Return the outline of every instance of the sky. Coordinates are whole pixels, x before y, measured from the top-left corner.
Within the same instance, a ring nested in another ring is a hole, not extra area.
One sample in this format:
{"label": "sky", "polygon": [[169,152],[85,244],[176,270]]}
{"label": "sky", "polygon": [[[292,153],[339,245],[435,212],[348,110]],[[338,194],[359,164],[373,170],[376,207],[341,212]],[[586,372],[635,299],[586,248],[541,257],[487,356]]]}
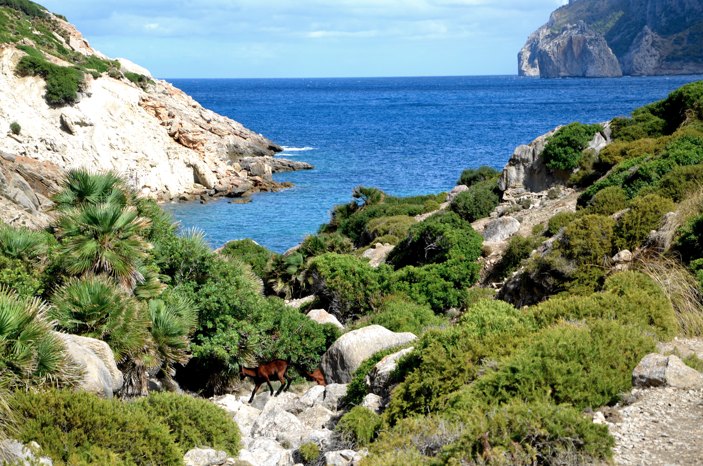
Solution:
{"label": "sky", "polygon": [[162,78],[244,78],[500,75],[517,73],[517,54],[529,34],[546,22],[551,12],[566,1],[562,0],[140,0],[37,0],[51,11],[65,15],[85,36],[93,47],[114,58],[123,57],[148,68],[154,76]]}

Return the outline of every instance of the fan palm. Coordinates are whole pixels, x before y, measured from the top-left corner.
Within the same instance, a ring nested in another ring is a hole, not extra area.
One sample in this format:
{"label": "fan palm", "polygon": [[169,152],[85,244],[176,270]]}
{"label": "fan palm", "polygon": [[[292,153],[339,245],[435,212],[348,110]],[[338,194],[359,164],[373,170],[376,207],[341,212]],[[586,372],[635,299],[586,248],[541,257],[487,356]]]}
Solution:
{"label": "fan palm", "polygon": [[190,358],[189,350],[190,344],[190,336],[196,328],[197,316],[194,305],[190,300],[175,294],[170,294],[166,301],[160,300],[153,300],[149,302],[149,311],[151,319],[151,332],[156,348],[157,355],[161,361],[161,367],[163,374],[170,379],[174,374],[173,366],[177,363],[185,365]]}
{"label": "fan palm", "polygon": [[100,276],[89,276],[80,279],[72,278],[53,295],[51,314],[61,328],[71,333],[99,339],[107,343],[115,354],[116,360],[121,361],[139,354],[152,343],[148,330],[149,326],[149,317],[143,305],[116,287],[108,277]]}
{"label": "fan palm", "polygon": [[6,385],[11,389],[23,388],[46,385],[69,385],[76,373],[66,359],[66,350],[59,338],[52,333],[53,327],[47,316],[48,306],[37,298],[31,299],[21,298],[7,288],[0,287],[0,385]]}
{"label": "fan palm", "polygon": [[47,234],[25,228],[14,228],[8,225],[0,224],[0,254],[13,259],[31,260],[39,258],[45,255],[48,250],[48,239]]}
{"label": "fan palm", "polygon": [[143,277],[139,271],[139,266],[152,246],[140,235],[149,225],[149,220],[138,216],[136,209],[108,203],[102,203],[68,211],[59,221],[59,234],[62,239],[61,253],[63,266],[69,274],[80,275],[90,272],[106,274],[114,278],[127,289],[132,290],[137,283],[143,281]]}
{"label": "fan palm", "polygon": [[113,172],[94,173],[84,169],[69,170],[63,189],[53,197],[57,210],[64,210],[103,203],[111,203],[124,207],[128,201],[128,191],[123,180]]}

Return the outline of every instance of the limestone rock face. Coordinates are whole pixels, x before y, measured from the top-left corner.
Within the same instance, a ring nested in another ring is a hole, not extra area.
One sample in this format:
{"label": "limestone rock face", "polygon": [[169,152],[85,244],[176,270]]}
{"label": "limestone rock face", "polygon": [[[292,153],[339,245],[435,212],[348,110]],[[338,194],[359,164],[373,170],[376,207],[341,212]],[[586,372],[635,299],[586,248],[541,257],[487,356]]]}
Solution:
{"label": "limestone rock face", "polygon": [[520,227],[520,223],[517,219],[508,216],[504,216],[491,221],[487,224],[482,234],[485,242],[489,243],[492,242],[499,242],[504,241],[519,231]]}
{"label": "limestone rock face", "polygon": [[417,338],[413,333],[396,333],[378,325],[371,325],[345,334],[334,343],[323,356],[321,366],[329,382],[340,383],[346,383],[350,382],[354,371],[360,366],[363,361],[378,351],[407,343]]}
{"label": "limestone rock face", "polygon": [[526,45],[519,54],[520,76],[539,76],[545,78],[572,77],[615,77],[622,76],[622,71],[617,58],[602,35],[581,21],[575,24],[569,24],[558,32],[554,33],[549,26],[543,26],[540,31],[530,36]]}
{"label": "limestone rock face", "polygon": [[623,73],[627,75],[651,75],[656,74],[661,65],[662,57],[660,51],[663,46],[661,38],[653,31],[647,25],[643,29],[639,34],[622,60]]}
{"label": "limestone rock face", "polygon": [[633,371],[633,385],[640,388],[666,386],[684,389],[690,389],[703,387],[703,374],[686,365],[676,356],[672,355],[668,356],[653,353],[646,356]]}
{"label": "limestone rock face", "polygon": [[69,359],[83,370],[83,376],[78,385],[79,389],[100,395],[110,399],[113,394],[121,389],[123,384],[123,375],[118,369],[111,349],[105,342],[91,338],[55,332],[54,333],[65,345]]}

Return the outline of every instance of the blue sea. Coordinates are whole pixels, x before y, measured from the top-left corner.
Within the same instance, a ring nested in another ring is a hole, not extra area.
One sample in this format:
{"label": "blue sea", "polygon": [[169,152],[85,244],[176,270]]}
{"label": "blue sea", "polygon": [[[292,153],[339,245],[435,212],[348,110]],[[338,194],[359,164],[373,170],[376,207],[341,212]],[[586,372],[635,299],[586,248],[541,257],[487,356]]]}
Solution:
{"label": "blue sea", "polygon": [[702,76],[546,80],[508,76],[485,77],[444,77],[398,78],[170,80],[173,84],[187,92],[204,106],[238,121],[286,148],[281,157],[310,162],[315,170],[274,175],[276,180],[294,182],[295,187],[282,192],[256,194],[250,204],[233,204],[224,199],[202,204],[196,202],[169,204],[164,207],[184,226],[202,229],[212,246],[217,247],[232,239],[250,238],[275,251],[284,252],[328,221],[332,206],[350,201],[352,189],[358,185],[375,186],[392,195],[411,195],[442,192],[451,189],[463,169],[489,165],[499,169],[503,167],[517,145],[527,143],[558,125],[574,121],[594,123],[629,114],[633,109],[664,97],[671,91]]}

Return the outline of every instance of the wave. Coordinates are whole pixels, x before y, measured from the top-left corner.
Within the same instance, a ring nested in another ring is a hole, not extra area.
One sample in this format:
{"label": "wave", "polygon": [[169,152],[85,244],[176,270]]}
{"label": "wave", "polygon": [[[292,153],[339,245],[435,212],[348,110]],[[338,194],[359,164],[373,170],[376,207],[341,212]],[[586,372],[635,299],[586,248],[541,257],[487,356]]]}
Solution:
{"label": "wave", "polygon": [[298,152],[316,150],[314,149],[316,148],[307,146],[303,147],[292,147],[282,146],[283,150],[283,152]]}

